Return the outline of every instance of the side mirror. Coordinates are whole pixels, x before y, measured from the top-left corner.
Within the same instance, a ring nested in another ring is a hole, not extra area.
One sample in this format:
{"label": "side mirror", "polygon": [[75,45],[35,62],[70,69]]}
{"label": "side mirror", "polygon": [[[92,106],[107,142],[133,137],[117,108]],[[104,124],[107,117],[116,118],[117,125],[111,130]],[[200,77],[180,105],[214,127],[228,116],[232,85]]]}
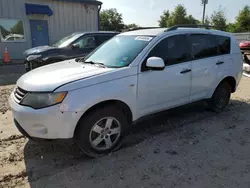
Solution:
{"label": "side mirror", "polygon": [[165,66],[165,64],[162,58],[156,57],[151,57],[147,59],[146,66],[148,68],[151,70],[164,70]]}
{"label": "side mirror", "polygon": [[72,47],[72,49],[76,49],[80,48],[80,45],[78,44],[73,44]]}

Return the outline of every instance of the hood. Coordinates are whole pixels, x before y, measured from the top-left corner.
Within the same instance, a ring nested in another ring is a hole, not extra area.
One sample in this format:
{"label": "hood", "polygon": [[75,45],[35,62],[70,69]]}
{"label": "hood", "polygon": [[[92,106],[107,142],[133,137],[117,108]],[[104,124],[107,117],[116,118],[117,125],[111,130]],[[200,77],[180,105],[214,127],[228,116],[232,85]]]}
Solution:
{"label": "hood", "polygon": [[36,47],[29,49],[24,52],[24,55],[28,56],[26,55],[36,54],[47,51],[53,49],[59,49],[57,47],[49,46],[40,46]]}
{"label": "hood", "polygon": [[74,60],[69,60],[57,63],[56,63],[38,68],[31,71],[23,75],[17,82],[17,86],[25,90],[37,92],[52,91],[59,87],[60,86],[80,79],[89,78],[95,76],[114,70],[113,68],[103,68],[98,66],[86,64],[79,63]]}

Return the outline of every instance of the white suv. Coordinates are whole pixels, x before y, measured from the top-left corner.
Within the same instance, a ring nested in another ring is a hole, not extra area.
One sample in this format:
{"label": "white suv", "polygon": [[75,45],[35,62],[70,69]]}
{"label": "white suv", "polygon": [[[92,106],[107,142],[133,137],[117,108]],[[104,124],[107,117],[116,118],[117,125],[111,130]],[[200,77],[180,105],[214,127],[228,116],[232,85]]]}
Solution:
{"label": "white suv", "polygon": [[225,108],[229,102],[231,93],[235,92],[242,75],[242,56],[237,41],[231,34],[221,31],[197,28],[188,28],[174,27],[169,29],[160,28],[137,30],[123,33],[116,36],[102,45],[86,57],[81,59],[69,60],[50,65],[36,69],[22,76],[17,82],[17,86],[9,98],[9,103],[12,109],[15,124],[22,133],[30,138],[59,139],[74,138],[84,153],[94,157],[108,153],[118,148],[130,125],[137,120],[148,115],[196,101],[204,99],[208,101],[211,109],[218,112]]}

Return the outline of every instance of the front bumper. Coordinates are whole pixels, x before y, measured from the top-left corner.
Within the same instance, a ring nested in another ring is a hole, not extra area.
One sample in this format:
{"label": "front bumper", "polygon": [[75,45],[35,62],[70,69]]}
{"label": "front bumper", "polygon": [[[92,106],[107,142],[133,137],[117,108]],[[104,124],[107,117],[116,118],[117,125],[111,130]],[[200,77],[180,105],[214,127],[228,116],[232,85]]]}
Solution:
{"label": "front bumper", "polygon": [[36,110],[29,107],[24,106],[20,105],[14,101],[13,97],[13,91],[9,99],[9,104],[11,108],[14,120],[16,124],[20,126],[18,129],[24,135],[30,137],[46,139],[65,139],[72,138],[73,136],[76,125],[80,118],[80,114],[73,112],[64,112],[60,110],[60,105],[57,105],[42,109]]}
{"label": "front bumper", "polygon": [[32,138],[20,125],[17,121],[18,120],[14,119],[14,123],[17,128],[21,134],[29,138],[29,139],[33,139]]}
{"label": "front bumper", "polygon": [[24,62],[25,67],[26,71],[26,72],[30,71],[34,69],[45,65],[45,62],[41,60],[36,60],[28,61],[27,58]]}

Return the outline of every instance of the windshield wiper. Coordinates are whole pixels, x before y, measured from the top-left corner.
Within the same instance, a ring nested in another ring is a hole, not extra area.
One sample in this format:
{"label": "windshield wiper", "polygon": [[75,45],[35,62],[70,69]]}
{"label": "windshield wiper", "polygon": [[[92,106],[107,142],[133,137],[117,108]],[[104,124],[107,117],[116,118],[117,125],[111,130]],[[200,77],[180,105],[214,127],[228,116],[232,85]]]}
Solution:
{"label": "windshield wiper", "polygon": [[84,57],[79,57],[74,60],[77,62],[84,62]]}
{"label": "windshield wiper", "polygon": [[106,68],[107,66],[105,64],[97,62],[89,61],[84,61],[83,63],[95,65],[99,65],[101,67]]}

